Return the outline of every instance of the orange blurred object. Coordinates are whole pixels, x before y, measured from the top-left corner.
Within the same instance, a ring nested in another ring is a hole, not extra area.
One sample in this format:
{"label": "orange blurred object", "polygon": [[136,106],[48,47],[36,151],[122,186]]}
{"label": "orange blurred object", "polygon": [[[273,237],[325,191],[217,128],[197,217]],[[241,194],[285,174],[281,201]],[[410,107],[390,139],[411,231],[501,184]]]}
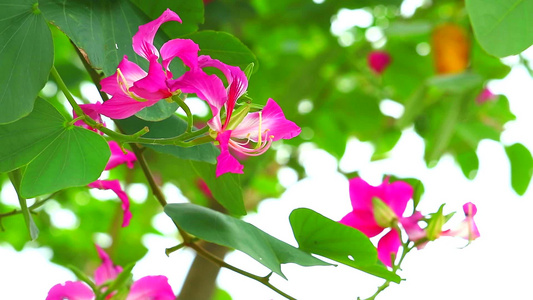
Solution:
{"label": "orange blurred object", "polygon": [[435,28],[432,35],[432,45],[436,70],[438,74],[448,74],[461,73],[467,68],[469,61],[470,42],[463,28],[453,24],[443,24]]}

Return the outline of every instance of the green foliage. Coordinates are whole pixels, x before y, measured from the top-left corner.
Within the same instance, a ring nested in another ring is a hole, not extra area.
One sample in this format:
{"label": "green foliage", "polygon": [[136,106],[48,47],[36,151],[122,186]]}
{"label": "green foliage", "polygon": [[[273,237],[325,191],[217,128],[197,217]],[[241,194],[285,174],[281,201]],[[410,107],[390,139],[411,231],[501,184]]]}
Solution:
{"label": "green foliage", "polygon": [[240,175],[228,173],[224,174],[217,178],[215,176],[215,165],[199,162],[191,162],[191,166],[196,172],[205,182],[209,188],[214,198],[230,213],[234,215],[241,216],[246,215],[246,211],[243,200],[242,191],[240,183]]}
{"label": "green foliage", "polygon": [[466,0],[465,2],[472,24],[473,29],[477,39],[485,50],[491,54],[500,57],[518,54],[533,44],[533,32],[529,29],[530,17],[533,12],[533,2],[520,0],[495,0],[491,1],[475,0]]}
{"label": "green foliage", "polygon": [[376,276],[399,283],[401,278],[388,270],[377,258],[377,251],[369,239],[364,234],[357,230],[329,219],[309,209],[301,208],[293,211],[290,216],[290,220],[293,231],[300,248],[304,251],[317,254]]}
{"label": "green foliage", "polygon": [[204,13],[202,0],[189,0],[185,1],[165,0],[146,1],[140,0],[129,0],[136,5],[147,15],[152,19],[155,19],[161,15],[166,9],[170,9],[178,14],[182,20],[182,24],[174,22],[165,25],[163,29],[169,37],[174,38],[180,37],[186,34],[194,32],[198,29],[198,25],[204,23]]}
{"label": "green foliage", "polygon": [[258,62],[255,56],[241,41],[230,34],[225,32],[207,31],[200,31],[188,35],[183,37],[185,38],[191,39],[200,46],[200,55],[209,55],[212,59],[217,59],[229,65],[238,66],[243,70],[251,63],[255,63],[255,70],[257,70]]}
{"label": "green foliage", "polygon": [[44,87],[53,63],[53,45],[50,31],[34,0],[27,0],[14,2],[9,0],[1,0],[0,5],[0,39],[2,46],[0,50],[0,71],[0,102],[2,106],[0,113],[0,124],[13,122],[27,115],[32,111],[35,100],[40,90]]}
{"label": "green foliage", "polygon": [[83,128],[70,125],[50,104],[40,98],[36,103],[33,112],[26,117],[16,122],[0,126],[0,133],[3,137],[5,145],[0,149],[0,171],[9,171],[26,165],[20,185],[20,195],[27,198],[57,191],[68,187],[85,185],[97,179],[104,168],[110,155],[109,147],[103,138],[97,134]]}
{"label": "green foliage", "polygon": [[519,143],[517,143],[510,146],[505,147],[505,150],[509,159],[511,167],[511,184],[516,193],[522,196],[526,191],[530,183],[533,173],[533,158],[529,150],[523,145]]}
{"label": "green foliage", "polygon": [[218,212],[199,206],[192,204],[170,204],[165,207],[165,211],[173,220],[186,231],[204,240],[221,245],[236,249],[247,254],[263,265],[282,277],[286,279],[281,270],[281,264],[288,263],[295,263],[304,266],[330,265],[300,250],[275,238],[252,225],[240,220]]}
{"label": "green foliage", "polygon": [[125,54],[129,60],[144,67],[148,65],[146,61],[135,53],[132,48],[132,36],[138,30],[138,26],[150,21],[141,11],[127,0],[120,0],[116,1],[108,0],[99,1],[83,0],[66,2],[58,0],[40,0],[39,6],[46,20],[56,26],[68,36],[82,52],[92,67],[103,71],[104,75],[108,76],[114,73],[118,64]]}
{"label": "green foliage", "polygon": [[173,102],[170,103],[165,100],[167,99],[162,99],[155,104],[149,107],[147,107],[135,114],[135,116],[143,120],[155,122],[164,120],[172,116],[179,107],[177,103]]}

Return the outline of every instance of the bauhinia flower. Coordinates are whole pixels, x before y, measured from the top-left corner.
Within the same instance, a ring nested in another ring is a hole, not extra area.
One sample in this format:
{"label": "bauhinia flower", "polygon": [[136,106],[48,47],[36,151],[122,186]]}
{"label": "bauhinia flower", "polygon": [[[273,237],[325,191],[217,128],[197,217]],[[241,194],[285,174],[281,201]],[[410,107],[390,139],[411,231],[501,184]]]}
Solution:
{"label": "bauhinia flower", "polygon": [[381,185],[375,187],[370,185],[360,178],[354,178],[349,181],[350,196],[353,210],[340,220],[340,223],[357,229],[369,237],[373,237],[379,234],[388,227],[390,231],[382,237],[378,243],[378,258],[387,266],[392,267],[393,263],[392,258],[396,256],[401,243],[400,229],[398,224],[412,224],[413,220],[403,216],[408,201],[412,198],[413,190],[411,186],[405,182],[399,181],[389,183],[387,178]]}
{"label": "bauhinia flower", "polygon": [[115,73],[101,80],[102,91],[112,95],[112,98],[105,102],[100,109],[100,113],[115,119],[121,119],[129,117],[146,107],[151,106],[159,101],[180,93],[179,86],[174,85],[172,89],[166,84],[173,76],[169,69],[170,62],[178,56],[187,67],[192,69],[196,68],[199,48],[191,39],[174,39],[167,42],[158,50],[153,43],[156,32],[163,23],[170,21],[182,22],[179,16],[168,8],[160,17],[144,25],[139,26],[139,30],[133,37],[132,42],[133,50],[149,62],[149,69],[147,73],[140,66],[128,60],[128,56],[124,56]]}
{"label": "bauhinia flower", "polygon": [[392,60],[390,55],[388,52],[380,50],[374,50],[368,54],[367,59],[368,66],[376,73],[378,74],[382,74],[390,64]]}
{"label": "bauhinia flower", "polygon": [[[158,276],[145,276],[134,282],[131,286],[128,294],[125,300],[144,300],[148,299],[167,300],[173,300],[176,298],[172,289],[168,283],[168,279],[164,276],[160,275]],[[83,282],[79,281],[68,281],[63,284],[58,284],[52,287],[49,292],[46,300],[92,300],[96,297],[93,290]],[[105,291],[105,287],[100,287],[104,284],[115,279],[123,270],[120,266],[115,266],[107,254],[98,246],[96,246],[99,256],[103,262],[96,270],[94,276],[94,281],[101,291]]]}
{"label": "bauhinia flower", "polygon": [[[237,101],[245,93],[248,86],[248,79],[240,68],[227,65],[208,56],[199,56],[198,61],[198,68],[189,70],[179,79],[170,81],[170,87],[179,86],[182,91],[188,93],[195,93],[201,99],[205,100],[211,108],[213,117],[208,123],[210,134],[218,143],[221,152],[217,159],[216,177],[228,172],[235,173],[243,173],[243,167],[235,157],[231,154],[229,150],[249,156],[257,156],[267,151],[273,141],[292,138],[298,135],[301,130],[295,123],[286,119],[279,105],[274,100],[269,99],[261,111],[250,112],[250,106],[245,104],[236,109]],[[205,67],[216,67],[225,75],[228,86],[224,87],[222,80],[215,75],[208,75],[201,69]]]}
{"label": "bauhinia flower", "polygon": [[[129,199],[127,195],[122,188],[119,180],[97,180],[87,185],[88,187],[93,188],[104,190],[112,190],[118,196],[122,203],[121,207],[124,213],[122,227],[128,226],[132,215],[129,209],[130,205]],[[116,167],[121,164],[126,164],[129,168],[133,168],[134,163],[137,159],[133,153],[127,150],[123,150],[115,141],[109,141],[108,143],[111,151],[111,155],[109,160],[104,170],[109,170]]]}
{"label": "bauhinia flower", "polygon": [[477,207],[473,203],[469,202],[463,205],[463,210],[465,214],[465,218],[457,228],[453,230],[447,230],[442,233],[443,236],[456,236],[461,237],[466,239],[470,242],[481,236],[474,220],[474,216],[475,216],[477,212]]}

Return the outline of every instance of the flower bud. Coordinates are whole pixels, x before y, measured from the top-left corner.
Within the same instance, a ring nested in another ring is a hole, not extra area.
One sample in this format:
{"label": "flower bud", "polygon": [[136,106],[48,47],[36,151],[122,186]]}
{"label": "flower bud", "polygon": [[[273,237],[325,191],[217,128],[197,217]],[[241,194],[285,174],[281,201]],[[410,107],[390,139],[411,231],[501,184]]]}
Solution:
{"label": "flower bud", "polygon": [[377,224],[381,227],[385,228],[394,226],[398,219],[398,218],[392,209],[379,198],[374,197],[372,199],[373,211],[375,220]]}

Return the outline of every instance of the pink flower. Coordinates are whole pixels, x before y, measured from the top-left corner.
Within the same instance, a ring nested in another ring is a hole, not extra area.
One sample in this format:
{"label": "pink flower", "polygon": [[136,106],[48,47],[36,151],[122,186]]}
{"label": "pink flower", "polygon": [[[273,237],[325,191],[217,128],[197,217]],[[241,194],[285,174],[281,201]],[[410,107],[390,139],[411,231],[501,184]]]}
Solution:
{"label": "pink flower", "polygon": [[111,151],[111,155],[109,160],[104,170],[109,170],[114,168],[121,164],[126,164],[128,168],[133,169],[134,163],[137,159],[135,155],[131,151],[127,150],[123,151],[121,147],[119,146],[117,142],[113,141],[109,141],[108,143]]}
{"label": "pink flower", "polygon": [[488,101],[494,100],[497,97],[486,87],[485,87],[476,98],[476,102],[479,106],[480,105]]}
{"label": "pink flower", "polygon": [[[231,154],[230,150],[249,156],[257,156],[267,151],[273,141],[292,138],[298,135],[301,130],[295,123],[286,119],[279,105],[274,100],[269,99],[261,111],[249,113],[250,107],[245,104],[236,109],[237,100],[245,93],[248,86],[248,79],[242,70],[237,67],[227,65],[208,56],[199,56],[198,61],[198,68],[190,70],[179,79],[170,81],[170,86],[179,85],[182,91],[188,93],[195,93],[200,98],[206,101],[212,110],[213,118],[208,122],[211,136],[215,138],[218,143],[221,152],[217,159],[216,177],[228,172],[235,173],[243,173],[243,167],[235,157]],[[224,87],[222,80],[215,75],[208,75],[200,68],[205,67],[216,67],[225,75],[228,86]]]}
{"label": "pink flower", "polygon": [[340,223],[357,229],[369,237],[373,237],[377,235],[387,228],[392,228],[389,232],[382,237],[378,244],[378,258],[387,266],[392,267],[393,262],[391,257],[396,255],[401,244],[401,239],[398,224],[412,224],[413,219],[405,218],[403,216],[407,203],[412,197],[413,191],[412,187],[405,182],[399,181],[389,183],[387,178],[381,185],[375,187],[370,185],[360,178],[354,178],[349,181],[350,195],[353,210],[340,220]]}
{"label": "pink flower", "polygon": [[368,56],[367,57],[367,61],[369,66],[374,72],[378,74],[382,74],[386,69],[388,67],[392,60],[390,55],[385,51],[376,50],[371,52],[370,52]]}
{"label": "pink flower", "polygon": [[131,219],[132,215],[129,209],[130,205],[129,199],[127,195],[122,188],[119,180],[97,180],[87,185],[91,188],[96,188],[102,190],[112,190],[118,196],[122,203],[121,207],[123,211],[123,218],[122,227],[128,226]]}
{"label": "pink flower", "polygon": [[[104,123],[101,117],[100,110],[102,103],[98,102],[97,102],[93,104],[83,104],[79,105],[83,112],[88,116],[94,120],[99,123],[104,124]],[[82,127],[95,132],[102,134],[102,133],[86,124],[83,120],[78,120],[73,124],[76,126]],[[73,113],[73,118],[75,119],[78,117],[74,110]]]}
{"label": "pink flower", "polygon": [[163,23],[170,21],[182,22],[179,16],[168,8],[160,17],[144,25],[139,26],[139,30],[132,38],[133,50],[149,62],[149,68],[147,72],[124,56],[115,73],[101,80],[102,91],[112,95],[111,99],[103,103],[100,112],[109,117],[116,119],[126,118],[149,106],[153,105],[162,99],[169,98],[178,93],[179,86],[170,89],[166,82],[173,77],[169,69],[169,65],[174,58],[179,57],[188,68],[196,68],[199,46],[189,39],[174,39],[167,42],[161,47],[160,51],[154,46],[153,42],[156,32]]}
{"label": "pink flower", "polygon": [[442,233],[443,236],[456,236],[461,237],[466,239],[470,242],[480,237],[479,231],[474,221],[474,217],[477,212],[477,207],[473,203],[469,202],[463,205],[463,210],[465,214],[465,218],[457,228],[453,230],[447,230]]}
{"label": "pink flower", "polygon": [[[134,282],[131,286],[126,300],[143,300],[147,299],[168,300],[173,300],[176,298],[172,289],[168,283],[168,279],[164,276],[145,276]],[[84,283],[80,281],[73,282],[68,280],[65,284],[58,284],[52,287],[49,292],[46,300],[95,300],[95,293]],[[115,266],[107,254],[98,246],[96,246],[100,257],[102,260],[102,264],[95,272],[95,284],[99,286],[109,281],[115,280],[122,270],[121,266]]]}
{"label": "pink flower", "polygon": [[[88,187],[93,188],[104,190],[112,190],[118,197],[122,203],[121,207],[124,213],[122,227],[128,226],[131,219],[132,215],[129,209],[130,205],[129,198],[122,188],[119,180],[97,180],[87,185]],[[134,163],[137,159],[133,153],[127,150],[123,151],[121,147],[114,141],[109,141],[108,143],[111,151],[111,155],[109,160],[104,170],[109,170],[116,167],[121,164],[126,164],[129,168],[133,168]]]}

